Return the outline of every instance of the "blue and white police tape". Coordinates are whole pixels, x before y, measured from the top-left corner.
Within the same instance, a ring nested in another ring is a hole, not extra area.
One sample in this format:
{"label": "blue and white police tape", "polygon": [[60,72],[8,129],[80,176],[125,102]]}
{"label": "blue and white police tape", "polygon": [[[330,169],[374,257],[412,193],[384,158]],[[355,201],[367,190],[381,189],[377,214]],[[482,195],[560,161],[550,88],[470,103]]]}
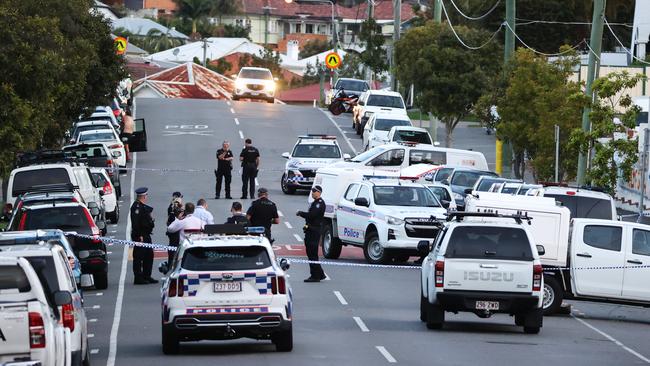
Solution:
{"label": "blue and white police tape", "polygon": [[88,235],[80,234],[70,234],[73,236],[86,239],[96,240],[100,240],[105,243],[114,244],[119,244],[127,246],[136,247],[141,247],[145,248],[165,250],[172,251],[176,251],[177,247],[164,244],[148,243],[117,239],[104,237],[97,237]]}
{"label": "blue and white police tape", "polygon": [[[127,167],[120,168],[118,169],[125,171],[155,172],[164,173],[213,173],[216,169],[199,169],[177,168],[157,168]],[[259,169],[258,172],[285,172],[285,169]],[[236,169],[235,171],[242,174],[242,169]]]}

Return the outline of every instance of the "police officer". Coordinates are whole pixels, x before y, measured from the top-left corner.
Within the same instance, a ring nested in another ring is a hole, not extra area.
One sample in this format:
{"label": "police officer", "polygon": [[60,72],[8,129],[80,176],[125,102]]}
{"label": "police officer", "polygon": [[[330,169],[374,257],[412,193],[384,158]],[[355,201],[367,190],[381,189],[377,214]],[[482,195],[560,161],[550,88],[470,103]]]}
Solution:
{"label": "police officer", "polygon": [[256,227],[260,226],[265,228],[265,235],[272,244],[274,241],[271,236],[271,224],[278,224],[280,222],[277,208],[274,202],[270,201],[268,198],[268,189],[261,187],[258,190],[258,200],[253,201],[250,207],[247,211],[247,218],[251,227]]}
{"label": "police officer", "polygon": [[[132,224],[131,235],[131,240],[137,242],[152,243],[151,236],[154,226],[154,220],[152,214],[153,208],[146,204],[148,196],[148,188],[142,187],[135,190],[137,197],[136,201],[132,205],[130,211],[130,216]],[[133,250],[133,262],[134,284],[139,285],[153,283],[159,282],[151,277],[154,254],[152,248],[147,248],[135,246]]]}
{"label": "police officer", "polygon": [[252,200],[254,198],[255,186],[255,180],[259,168],[260,156],[259,150],[252,145],[252,139],[245,139],[245,146],[240,154],[240,158],[242,169],[242,194],[241,199],[247,199],[248,191]]}
{"label": "police officer", "polygon": [[232,161],[234,158],[228,141],[224,141],[221,149],[218,149],[216,153],[217,161],[217,168],[215,171],[216,180],[215,195],[215,199],[220,199],[222,180],[225,180],[225,199],[232,199],[231,194],[231,189],[230,189],[232,174],[231,175],[232,167]]}
{"label": "police officer", "polygon": [[[311,204],[307,212],[302,211],[298,211],[296,215],[304,218],[306,222],[303,228],[305,235],[304,239],[306,248],[307,256],[310,261],[318,261],[318,248],[321,235],[321,227],[325,211],[325,203],[321,197],[322,191],[322,187],[316,184],[311,190],[311,195],[314,200]],[[304,282],[319,282],[327,278],[320,264],[310,263],[310,277],[304,280]]]}

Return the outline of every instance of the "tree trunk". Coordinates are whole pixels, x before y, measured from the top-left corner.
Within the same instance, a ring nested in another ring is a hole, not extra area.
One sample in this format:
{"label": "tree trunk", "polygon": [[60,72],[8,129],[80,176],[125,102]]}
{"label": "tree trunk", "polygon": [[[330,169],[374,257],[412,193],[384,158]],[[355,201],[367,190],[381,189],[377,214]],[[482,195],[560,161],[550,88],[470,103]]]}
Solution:
{"label": "tree trunk", "polygon": [[455,126],[454,122],[452,121],[446,120],[444,121],[445,125],[445,130],[446,134],[445,139],[445,145],[447,148],[451,148],[453,144],[453,130]]}

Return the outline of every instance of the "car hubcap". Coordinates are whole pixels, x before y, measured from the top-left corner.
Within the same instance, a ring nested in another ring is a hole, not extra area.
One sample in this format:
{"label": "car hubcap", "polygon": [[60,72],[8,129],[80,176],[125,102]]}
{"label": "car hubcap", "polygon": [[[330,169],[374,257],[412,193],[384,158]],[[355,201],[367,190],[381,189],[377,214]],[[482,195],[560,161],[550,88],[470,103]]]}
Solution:
{"label": "car hubcap", "polygon": [[283,191],[287,191],[287,180],[286,176],[283,176],[281,183]]}
{"label": "car hubcap", "polygon": [[374,260],[380,260],[383,256],[384,250],[382,246],[380,244],[378,240],[374,240],[370,242],[368,250],[369,254],[370,257]]}
{"label": "car hubcap", "polygon": [[543,307],[544,309],[549,308],[554,301],[554,292],[552,288],[548,285],[546,284],[544,285],[543,302]]}
{"label": "car hubcap", "polygon": [[329,253],[329,251],[331,243],[331,234],[328,229],[328,231],[325,234],[323,241],[323,250],[325,253]]}

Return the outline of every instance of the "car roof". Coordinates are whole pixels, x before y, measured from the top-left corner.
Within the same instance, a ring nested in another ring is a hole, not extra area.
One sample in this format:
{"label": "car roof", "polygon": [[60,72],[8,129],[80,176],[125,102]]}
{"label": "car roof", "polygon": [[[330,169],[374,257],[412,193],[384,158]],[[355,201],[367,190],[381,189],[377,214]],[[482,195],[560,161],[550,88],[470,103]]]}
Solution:
{"label": "car roof", "polygon": [[363,181],[361,183],[367,182],[375,186],[395,186],[416,187],[420,187],[427,188],[422,184],[406,180],[398,179],[398,177],[386,177],[384,178],[380,177],[378,178],[370,178]]}
{"label": "car roof", "polygon": [[74,167],[72,166],[68,163],[46,163],[48,164],[43,164],[31,165],[18,168],[14,169],[12,172],[12,174],[24,171],[31,170],[53,169],[58,168],[70,168]]}
{"label": "car roof", "polygon": [[103,130],[93,130],[81,131],[80,134],[81,135],[101,134],[103,134],[107,133],[104,131],[110,131],[112,130],[105,129]]}
{"label": "car roof", "polygon": [[399,120],[408,121],[410,122],[411,120],[407,115],[403,114],[399,114],[383,113],[379,112],[377,113],[373,113],[373,117],[375,117],[375,119],[384,119]]}
{"label": "car roof", "polygon": [[100,126],[106,125],[111,126],[112,122],[109,120],[93,120],[91,121],[80,121],[75,124],[75,127],[81,127],[97,125]]}
{"label": "car roof", "polygon": [[544,194],[568,195],[567,192],[574,192],[573,196],[589,197],[601,199],[612,200],[612,197],[606,193],[591,190],[582,188],[563,187],[555,186],[548,187],[544,187]]}
{"label": "car roof", "polygon": [[35,210],[46,209],[54,207],[80,207],[84,208],[85,207],[82,203],[78,202],[52,202],[50,203],[46,203],[34,205],[32,205],[24,207],[26,209],[31,210]]}
{"label": "car roof", "polygon": [[0,255],[17,255],[25,257],[37,256],[41,256],[51,254],[53,250],[57,250],[58,247],[61,250],[65,250],[60,246],[47,243],[39,243],[37,244],[26,244],[6,246],[0,246]]}
{"label": "car roof", "polygon": [[270,69],[266,68],[258,67],[242,67],[240,71],[243,70],[256,70],[269,71],[270,73]]}
{"label": "car roof", "polygon": [[63,191],[51,192],[32,192],[28,191],[21,195],[21,199],[24,201],[35,200],[50,199],[55,199],[63,197],[76,197],[77,191],[75,188],[74,192]]}
{"label": "car roof", "polygon": [[313,145],[334,145],[338,146],[337,140],[333,139],[321,139],[313,138],[315,139],[305,138],[300,138],[296,143],[296,145],[308,144]]}
{"label": "car roof", "polygon": [[267,238],[267,237],[251,235],[213,235],[201,233],[191,234],[181,245],[186,248],[199,247],[236,247],[259,246],[263,246],[272,252],[272,247]]}
{"label": "car roof", "polygon": [[499,227],[520,228],[525,230],[526,227],[525,222],[521,224],[516,223],[514,220],[507,218],[489,218],[481,217],[481,221],[477,220],[464,220],[460,222],[454,221],[447,222],[450,227],[469,226],[494,227]]}
{"label": "car roof", "polygon": [[401,98],[401,94],[397,92],[388,90],[375,90],[371,89],[365,92],[371,95],[377,95],[396,96],[400,96]]}
{"label": "car roof", "polygon": [[[412,126],[393,126],[392,128],[391,126],[391,131],[393,130],[397,131],[398,130],[410,131],[425,132],[425,133],[429,131],[428,130],[424,128]],[[398,116],[403,118],[405,116],[399,115]],[[396,119],[401,119],[399,118],[398,118]]]}
{"label": "car roof", "polygon": [[101,146],[106,148],[106,146],[103,142],[97,141],[91,141],[87,142],[84,142],[76,144],[67,145],[62,148],[65,150],[67,149],[70,150],[77,148],[92,147],[97,147]]}

